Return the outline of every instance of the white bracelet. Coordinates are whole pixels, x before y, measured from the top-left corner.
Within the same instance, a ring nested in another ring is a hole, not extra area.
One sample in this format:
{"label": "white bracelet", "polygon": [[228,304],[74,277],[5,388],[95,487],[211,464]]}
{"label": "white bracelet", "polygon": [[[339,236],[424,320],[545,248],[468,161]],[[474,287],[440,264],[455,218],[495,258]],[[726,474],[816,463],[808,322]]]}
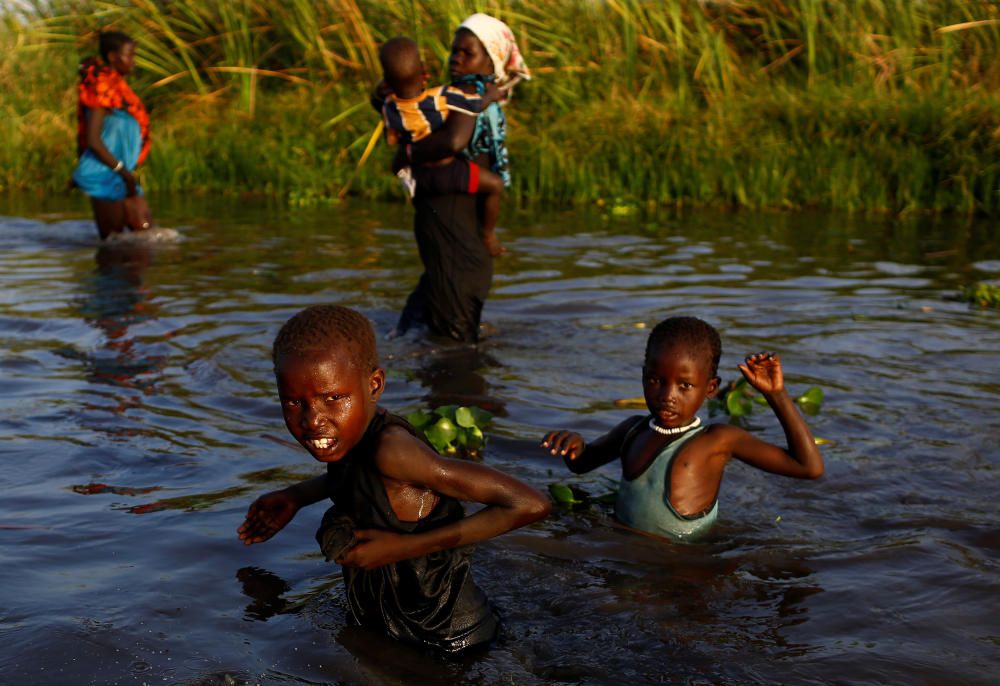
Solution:
{"label": "white bracelet", "polygon": [[118,160],[117,164],[112,168],[112,172],[118,173],[123,170],[125,166],[123,162],[124,161]]}

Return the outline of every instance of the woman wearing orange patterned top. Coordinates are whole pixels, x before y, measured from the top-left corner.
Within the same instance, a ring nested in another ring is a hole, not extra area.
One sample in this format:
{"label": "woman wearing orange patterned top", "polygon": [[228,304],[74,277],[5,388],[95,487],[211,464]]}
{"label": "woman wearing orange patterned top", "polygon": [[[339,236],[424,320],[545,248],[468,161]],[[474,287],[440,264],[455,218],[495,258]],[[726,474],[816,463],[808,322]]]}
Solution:
{"label": "woman wearing orange patterned top", "polygon": [[135,43],[128,35],[118,32],[101,32],[99,43],[101,58],[90,58],[81,63],[78,108],[78,146],[79,162],[73,174],[73,182],[90,197],[98,230],[102,239],[128,228],[136,231],[150,228],[151,216],[135,175],[135,168],[145,160],[149,150],[149,119],[145,106],[124,80],[134,69]]}

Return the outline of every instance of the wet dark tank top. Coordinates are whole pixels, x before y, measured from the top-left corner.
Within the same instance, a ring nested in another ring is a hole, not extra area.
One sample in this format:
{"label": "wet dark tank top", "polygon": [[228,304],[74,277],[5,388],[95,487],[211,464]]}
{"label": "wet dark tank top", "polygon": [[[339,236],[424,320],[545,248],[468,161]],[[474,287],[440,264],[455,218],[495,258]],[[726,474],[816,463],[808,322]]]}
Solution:
{"label": "wet dark tank top", "polygon": [[[397,639],[455,653],[493,640],[498,626],[497,619],[485,595],[476,585],[471,575],[470,560],[473,548],[467,546],[438,552],[368,570],[345,567],[343,571],[347,598],[355,618],[361,625],[384,631]],[[465,517],[460,501],[439,494],[438,503],[427,516],[417,522],[399,521],[392,508],[374,458],[380,435],[388,426],[397,425],[424,440],[408,422],[380,409],[369,425],[361,441],[340,461],[328,464],[327,491],[337,514],[349,516],[358,529],[376,528],[401,533],[418,533],[440,527]],[[331,520],[329,511],[323,521]]]}

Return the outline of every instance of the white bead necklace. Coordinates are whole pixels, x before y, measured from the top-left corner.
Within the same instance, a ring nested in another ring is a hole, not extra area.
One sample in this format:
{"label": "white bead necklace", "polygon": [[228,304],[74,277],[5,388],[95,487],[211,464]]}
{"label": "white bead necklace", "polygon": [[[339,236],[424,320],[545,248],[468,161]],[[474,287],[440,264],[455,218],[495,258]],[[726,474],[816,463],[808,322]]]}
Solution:
{"label": "white bead necklace", "polygon": [[661,427],[657,424],[654,417],[650,417],[649,422],[649,427],[654,431],[663,435],[674,435],[686,432],[701,425],[701,418],[696,416],[689,424],[680,427],[670,428]]}

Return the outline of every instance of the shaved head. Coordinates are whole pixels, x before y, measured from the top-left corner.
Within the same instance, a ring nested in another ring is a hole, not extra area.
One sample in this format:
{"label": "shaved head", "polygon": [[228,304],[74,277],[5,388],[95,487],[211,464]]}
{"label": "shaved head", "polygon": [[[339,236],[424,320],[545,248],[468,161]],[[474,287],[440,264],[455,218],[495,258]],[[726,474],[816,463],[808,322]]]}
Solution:
{"label": "shaved head", "polygon": [[383,69],[385,82],[396,92],[407,89],[405,88],[423,78],[424,68],[417,44],[411,39],[400,36],[391,39],[382,46],[379,52],[379,57]]}

